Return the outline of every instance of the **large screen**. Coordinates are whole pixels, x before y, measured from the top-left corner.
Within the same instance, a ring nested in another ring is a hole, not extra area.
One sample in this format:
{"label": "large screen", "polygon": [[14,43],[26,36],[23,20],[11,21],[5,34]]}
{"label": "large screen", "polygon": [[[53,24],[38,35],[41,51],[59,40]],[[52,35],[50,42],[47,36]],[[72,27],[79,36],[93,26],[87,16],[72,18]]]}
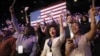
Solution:
{"label": "large screen", "polygon": [[63,2],[56,4],[42,9],[34,11],[30,13],[31,24],[32,26],[36,24],[38,22],[42,22],[44,18],[46,21],[46,22],[50,22],[51,21],[51,17],[50,16],[54,17],[52,18],[56,20],[59,16],[61,14],[63,13],[61,12],[65,13],[66,11],[66,6],[67,8],[66,3],[67,2]]}

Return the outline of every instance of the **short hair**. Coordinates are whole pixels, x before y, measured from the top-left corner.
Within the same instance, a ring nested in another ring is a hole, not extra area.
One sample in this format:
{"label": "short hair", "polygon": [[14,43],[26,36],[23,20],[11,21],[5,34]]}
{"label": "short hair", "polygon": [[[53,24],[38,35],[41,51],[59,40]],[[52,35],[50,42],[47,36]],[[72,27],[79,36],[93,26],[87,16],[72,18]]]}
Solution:
{"label": "short hair", "polygon": [[52,25],[48,25],[47,28],[46,35],[49,37],[51,37],[49,31],[51,27],[54,27],[56,31],[56,37],[59,36],[59,25],[58,25],[50,24]]}

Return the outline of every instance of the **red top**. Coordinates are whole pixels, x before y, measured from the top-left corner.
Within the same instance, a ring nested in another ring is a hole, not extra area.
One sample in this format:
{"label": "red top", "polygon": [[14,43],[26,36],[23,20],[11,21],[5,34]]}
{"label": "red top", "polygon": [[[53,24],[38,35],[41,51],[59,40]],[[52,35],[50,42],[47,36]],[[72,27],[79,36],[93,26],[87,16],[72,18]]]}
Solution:
{"label": "red top", "polygon": [[12,37],[10,37],[4,41],[0,42],[0,56],[16,56],[14,55],[15,53],[16,48],[15,50],[16,47],[15,45],[16,39],[17,38]]}

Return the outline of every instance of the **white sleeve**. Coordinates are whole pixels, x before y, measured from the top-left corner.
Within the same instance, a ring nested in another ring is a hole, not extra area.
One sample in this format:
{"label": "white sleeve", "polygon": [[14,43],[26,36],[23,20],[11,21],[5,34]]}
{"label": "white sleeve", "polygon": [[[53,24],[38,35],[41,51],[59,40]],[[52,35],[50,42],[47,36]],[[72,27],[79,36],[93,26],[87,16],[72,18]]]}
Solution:
{"label": "white sleeve", "polygon": [[61,33],[63,34],[60,34],[59,38],[61,43],[63,43],[65,39],[65,32]]}

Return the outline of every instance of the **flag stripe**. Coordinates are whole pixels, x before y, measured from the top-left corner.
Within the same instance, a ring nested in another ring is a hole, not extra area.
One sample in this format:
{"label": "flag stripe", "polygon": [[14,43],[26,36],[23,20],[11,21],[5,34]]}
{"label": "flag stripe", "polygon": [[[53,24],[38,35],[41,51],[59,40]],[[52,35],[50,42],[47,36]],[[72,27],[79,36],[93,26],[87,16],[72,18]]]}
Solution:
{"label": "flag stripe", "polygon": [[55,8],[48,10],[47,10],[43,12],[41,12],[41,15],[46,14],[52,12],[50,13],[55,12],[62,9],[66,9],[66,5],[65,5]]}
{"label": "flag stripe", "polygon": [[59,15],[62,14],[62,11],[66,12],[66,2],[62,2],[64,3],[57,4],[53,6],[45,8],[40,11],[41,13],[40,17],[42,18],[40,19],[47,19],[51,17],[47,15],[51,15],[54,19],[55,18]]}
{"label": "flag stripe", "polygon": [[[54,13],[53,14],[52,12],[53,16],[60,15],[63,13],[60,11],[66,11],[66,9],[62,9],[64,10],[60,10]],[[41,18],[42,19],[49,17],[48,16],[48,14],[44,14],[46,15],[42,15]]]}
{"label": "flag stripe", "polygon": [[48,10],[50,10],[57,7],[64,5],[66,5],[66,2],[63,2],[63,3],[52,6],[48,8],[49,7],[46,8],[41,10],[41,12]]}
{"label": "flag stripe", "polygon": [[[60,12],[65,11],[66,11],[66,8],[58,8],[53,10],[52,11],[52,15],[55,11],[55,13],[59,11],[62,11]],[[51,13],[51,11],[47,11],[43,13],[41,13],[41,16],[46,15]],[[58,9],[59,9],[59,10],[58,11]]]}
{"label": "flag stripe", "polygon": [[60,17],[58,16],[63,14],[63,12],[66,12],[66,2],[63,2],[58,4],[45,8],[40,10],[40,16],[38,16],[38,19],[40,17],[40,20],[37,20],[32,22],[31,21],[32,25],[36,25],[37,22],[43,22],[44,18],[46,22],[49,22],[53,20],[51,19],[50,14],[52,16],[54,20],[59,20],[56,18]]}

